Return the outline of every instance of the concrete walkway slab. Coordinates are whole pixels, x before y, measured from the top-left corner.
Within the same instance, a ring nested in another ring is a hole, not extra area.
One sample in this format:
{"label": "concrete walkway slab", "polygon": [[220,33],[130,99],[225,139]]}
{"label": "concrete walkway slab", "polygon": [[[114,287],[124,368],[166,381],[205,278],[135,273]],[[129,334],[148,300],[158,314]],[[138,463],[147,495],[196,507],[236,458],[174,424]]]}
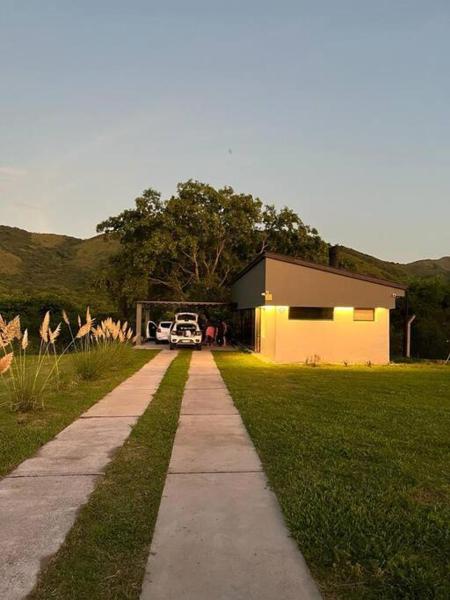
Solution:
{"label": "concrete walkway slab", "polygon": [[185,390],[181,411],[181,415],[189,414],[208,415],[216,414],[219,415],[235,415],[239,414],[230,396],[227,391],[218,389],[212,390],[200,390]]}
{"label": "concrete walkway slab", "polygon": [[193,473],[255,471],[261,471],[261,464],[254,448],[243,425],[240,415],[181,415],[175,443],[170,463],[169,472],[184,473],[189,472]]}
{"label": "concrete walkway slab", "polygon": [[147,391],[140,393],[139,391],[133,392],[128,392],[125,394],[118,394],[110,397],[106,397],[92,407],[82,415],[82,418],[103,417],[115,417],[132,416],[137,417],[143,414],[153,394]]}
{"label": "concrete walkway slab", "polygon": [[74,521],[77,512],[85,502],[94,488],[97,476],[101,475],[117,449],[124,443],[137,419],[144,411],[150,402],[167,368],[176,356],[176,352],[161,352],[135,374],[105,397],[96,405],[61,432],[51,441],[40,449],[36,456],[25,461],[14,471],[0,482],[0,599],[17,600],[24,598],[33,588],[42,562],[57,551]]}
{"label": "concrete walkway slab", "polygon": [[211,390],[220,389],[226,391],[226,387],[224,383],[214,378],[206,377],[201,378],[189,378],[184,389],[189,390],[207,389]]}
{"label": "concrete walkway slab", "polygon": [[183,397],[180,419],[152,543],[140,600],[317,600],[320,595],[300,552],[287,532],[276,498],[269,489],[257,454],[238,413],[229,414],[231,400],[211,353],[207,351],[192,356],[188,382]]}
{"label": "concrete walkway slab", "polygon": [[100,474],[115,452],[123,443],[128,436],[137,419],[136,417],[122,417],[115,419],[94,418],[90,419],[79,419],[70,425],[52,440],[43,446],[35,456],[21,463],[9,477],[14,477],[52,475],[77,475]]}
{"label": "concrete walkway slab", "polygon": [[0,546],[1,550],[0,571],[0,599],[5,600],[14,600],[23,598],[31,591],[43,562],[57,551],[63,542],[67,533],[74,523],[78,510],[87,500],[95,484],[96,476],[73,476],[71,477],[36,477],[4,478],[0,484]]}
{"label": "concrete walkway slab", "polygon": [[152,546],[142,598],[150,600],[295,600],[319,598],[302,557],[292,539],[288,538],[275,497],[267,488],[263,473],[231,473],[218,474],[168,475]]}

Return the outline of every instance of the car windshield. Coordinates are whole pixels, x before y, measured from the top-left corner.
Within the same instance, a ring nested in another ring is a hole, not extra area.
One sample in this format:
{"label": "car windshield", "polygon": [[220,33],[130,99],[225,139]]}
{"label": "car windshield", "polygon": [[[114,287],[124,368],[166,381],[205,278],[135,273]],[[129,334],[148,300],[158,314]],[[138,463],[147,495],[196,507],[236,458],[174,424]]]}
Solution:
{"label": "car windshield", "polygon": [[158,325],[162,328],[170,328],[172,324],[172,322],[168,322],[170,321],[166,322],[160,322],[160,325]]}

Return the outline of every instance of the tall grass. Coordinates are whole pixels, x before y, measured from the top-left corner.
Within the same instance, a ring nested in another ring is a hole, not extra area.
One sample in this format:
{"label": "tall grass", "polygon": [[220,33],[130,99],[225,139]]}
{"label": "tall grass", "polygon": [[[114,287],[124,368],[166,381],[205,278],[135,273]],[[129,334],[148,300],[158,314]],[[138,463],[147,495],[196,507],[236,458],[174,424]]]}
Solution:
{"label": "tall grass", "polygon": [[50,313],[47,312],[39,328],[40,344],[37,356],[28,356],[29,342],[28,330],[21,332],[20,315],[8,322],[0,316],[0,347],[3,352],[3,356],[0,360],[0,374],[6,385],[10,407],[13,411],[27,411],[39,408],[43,408],[46,390],[59,384],[59,371],[58,364],[61,355],[57,353],[55,343],[60,334],[61,323],[53,331],[50,326]]}
{"label": "tall grass", "polygon": [[46,313],[39,329],[39,351],[37,355],[29,356],[29,338],[27,329],[22,333],[19,315],[7,323],[0,315],[0,351],[0,378],[5,383],[10,408],[15,411],[28,411],[44,407],[46,391],[50,388],[59,387],[61,383],[59,368],[59,362],[62,356],[70,350],[75,372],[82,380],[95,380],[108,370],[114,370],[130,362],[131,344],[134,340],[133,332],[127,323],[116,322],[109,318],[96,324],[87,307],[85,323],[78,316],[78,331],[74,334],[70,320],[64,310],[62,317],[70,332],[71,342],[58,352],[55,344],[61,332],[61,322],[53,330],[50,326],[50,312]]}
{"label": "tall grass", "polygon": [[63,318],[70,331],[74,348],[73,359],[76,372],[81,379],[88,380],[95,380],[108,369],[114,369],[129,362],[133,332],[127,323],[116,322],[109,318],[100,322],[100,324],[94,325],[95,320],[91,315],[88,307],[86,314],[86,321],[83,325],[79,316],[78,319],[78,331],[74,337],[71,322],[64,311]]}

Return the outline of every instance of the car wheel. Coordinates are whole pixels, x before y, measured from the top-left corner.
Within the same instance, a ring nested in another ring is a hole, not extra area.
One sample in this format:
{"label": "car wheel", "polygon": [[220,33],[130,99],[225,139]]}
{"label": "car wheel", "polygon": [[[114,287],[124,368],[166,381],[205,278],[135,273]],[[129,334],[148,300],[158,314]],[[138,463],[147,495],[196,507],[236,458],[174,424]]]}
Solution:
{"label": "car wheel", "polygon": [[170,350],[175,350],[175,344],[170,343]]}
{"label": "car wheel", "polygon": [[202,350],[202,346],[201,344],[197,344],[196,347],[197,350],[200,351]]}

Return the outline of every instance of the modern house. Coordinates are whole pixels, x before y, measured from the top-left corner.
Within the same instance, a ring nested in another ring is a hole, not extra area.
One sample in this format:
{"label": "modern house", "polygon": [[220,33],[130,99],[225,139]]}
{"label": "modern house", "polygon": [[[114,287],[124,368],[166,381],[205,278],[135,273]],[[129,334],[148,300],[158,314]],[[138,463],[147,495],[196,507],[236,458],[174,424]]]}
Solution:
{"label": "modern house", "polygon": [[235,277],[232,287],[232,298],[237,311],[236,325],[243,342],[268,359],[282,363],[292,362],[361,363],[385,364],[389,362],[389,332],[390,310],[395,308],[396,298],[405,296],[406,286],[388,281],[353,273],[345,270],[272,253],[265,253],[260,255]]}

